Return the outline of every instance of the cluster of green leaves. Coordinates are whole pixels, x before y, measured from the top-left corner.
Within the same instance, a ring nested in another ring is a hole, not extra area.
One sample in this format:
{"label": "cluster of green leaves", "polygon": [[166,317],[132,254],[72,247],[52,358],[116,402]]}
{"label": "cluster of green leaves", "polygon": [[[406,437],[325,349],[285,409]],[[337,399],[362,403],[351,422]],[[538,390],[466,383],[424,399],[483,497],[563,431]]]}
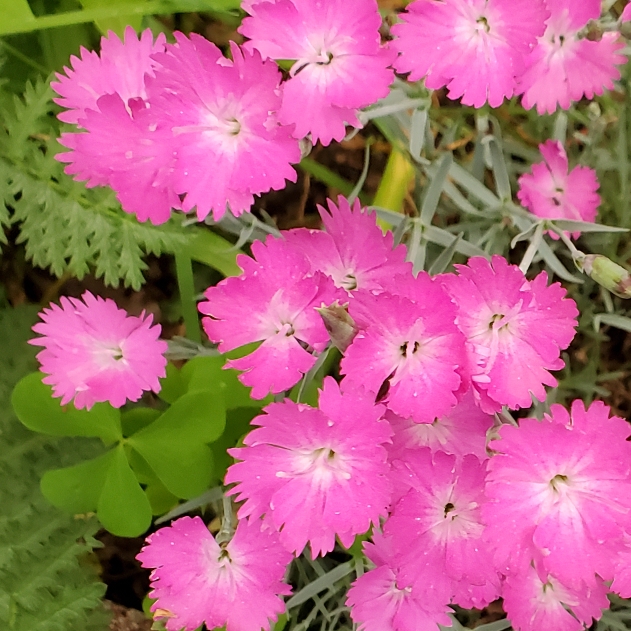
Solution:
{"label": "cluster of green leaves", "polygon": [[0,628],[10,631],[105,631],[108,625],[106,615],[100,604],[105,589],[90,561],[89,552],[99,543],[93,538],[99,526],[96,519],[87,517],[75,518],[50,505],[40,492],[39,479],[46,469],[72,464],[77,458],[93,456],[96,444],[35,434],[19,423],[10,407],[11,390],[19,378],[34,367],[34,352],[24,350],[37,311],[25,308],[16,309],[2,308],[0,312],[0,345],[3,350],[0,366],[0,471],[3,480],[0,491]]}
{"label": "cluster of green leaves", "polygon": [[138,536],[149,528],[153,515],[161,515],[176,505],[179,499],[190,499],[200,495],[212,484],[221,482],[230,459],[226,452],[248,429],[249,422],[259,411],[264,402],[251,400],[248,389],[239,382],[233,370],[223,370],[225,359],[219,355],[193,358],[180,370],[170,365],[160,393],[163,405],[159,408],[135,407],[121,411],[106,403],[95,404],[91,410],[78,410],[71,405],[62,407],[52,396],[51,388],[42,383],[42,373],[29,374],[14,387],[12,405],[19,419],[31,430],[54,436],[99,438],[103,446],[97,456],[69,467],[47,471],[42,477],[41,486],[44,495],[52,504],[72,513],[83,514],[94,512],[107,530],[120,536]]}

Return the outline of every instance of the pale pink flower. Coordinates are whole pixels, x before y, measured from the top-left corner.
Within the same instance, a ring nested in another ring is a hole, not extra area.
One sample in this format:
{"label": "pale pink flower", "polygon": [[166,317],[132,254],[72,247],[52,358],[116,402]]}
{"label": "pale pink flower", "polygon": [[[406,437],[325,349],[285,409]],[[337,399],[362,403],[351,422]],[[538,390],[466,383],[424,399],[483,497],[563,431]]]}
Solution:
{"label": "pale pink flower", "polygon": [[214,219],[219,220],[227,210],[237,216],[249,210],[256,194],[284,188],[286,180],[295,181],[297,172],[290,165],[300,161],[300,150],[297,141],[291,138],[290,131],[278,125],[276,113],[280,106],[279,85],[282,76],[274,62],[263,62],[258,54],[243,53],[239,47],[231,43],[232,60],[227,59],[215,45],[195,33],[189,38],[176,32],[176,44],[167,46],[167,52],[153,56],[159,65],[154,78],[147,82],[147,91],[156,125],[172,131],[171,149],[176,159],[172,177],[174,192],[184,197],[182,207],[184,211],[196,210],[200,221],[212,212]]}
{"label": "pale pink flower", "polygon": [[609,408],[601,402],[595,402],[586,410],[581,400],[572,402],[571,415],[560,405],[553,405],[550,414],[541,421],[522,418],[519,427],[503,425],[499,431],[500,439],[492,442],[491,447],[498,452],[489,460],[486,492],[489,502],[483,507],[488,539],[496,549],[498,568],[506,574],[521,573],[535,555],[540,557],[541,569],[570,589],[580,590],[584,584],[590,587],[602,580],[612,581],[618,553],[625,547],[624,533],[631,525],[631,449],[629,425],[619,417],[609,417]]}
{"label": "pale pink flower", "polygon": [[395,75],[389,66],[395,56],[393,52],[381,46],[379,30],[381,22],[376,0],[277,0],[273,2],[257,2],[252,9],[253,16],[245,18],[238,32],[251,40],[245,44],[246,50],[258,50],[264,58],[295,61],[290,72],[290,79],[283,84],[283,100],[279,115],[280,122],[286,125],[295,125],[294,137],[303,138],[310,132],[313,142],[320,140],[325,146],[333,140],[342,140],[345,134],[345,124],[362,127],[357,117],[359,110],[386,96]]}
{"label": "pale pink flower", "polygon": [[211,341],[218,343],[222,353],[253,342],[263,342],[256,350],[240,358],[227,362],[226,366],[245,372],[239,377],[244,384],[253,388],[252,393],[253,398],[263,398],[269,392],[276,394],[291,388],[316,362],[315,352],[320,353],[329,341],[329,335],[316,308],[331,303],[336,292],[332,282],[321,273],[311,274],[310,264],[300,252],[284,241],[270,236],[265,243],[256,240],[252,246],[254,260],[244,255],[237,259],[245,273],[237,277],[227,278],[205,292],[206,300],[198,304],[199,311],[207,316],[202,321],[204,329]]}
{"label": "pale pink flower", "polygon": [[[599,186],[596,172],[589,167],[578,166],[569,171],[567,155],[563,146],[559,141],[548,140],[538,147],[545,161],[533,165],[530,172],[522,175],[519,179],[519,189],[517,196],[522,204],[535,215],[542,218],[557,219],[566,219],[594,223],[601,197],[596,193]],[[572,232],[572,237],[577,239],[581,232]],[[552,238],[558,239],[558,235],[551,233]]]}
{"label": "pale pink flower", "polygon": [[548,371],[561,369],[564,365],[559,352],[568,346],[574,336],[578,312],[574,301],[566,297],[566,290],[558,283],[547,286],[547,273],[541,272],[533,281],[528,281],[516,265],[510,265],[502,256],[493,256],[492,262],[482,257],[472,257],[466,265],[456,265],[458,275],[442,275],[442,280],[458,307],[457,324],[466,337],[469,360],[469,371],[474,388],[481,396],[485,411],[494,412],[503,404],[513,408],[530,407],[533,396],[542,402],[546,396],[544,385],[555,386],[557,381]]}
{"label": "pale pink flower", "polygon": [[524,571],[510,576],[505,580],[502,593],[504,609],[516,631],[541,631],[545,629],[553,629],[557,631],[580,631],[591,626],[593,620],[601,617],[603,609],[609,608],[609,602],[606,595],[607,589],[601,581],[589,586],[583,585],[573,589],[564,585],[554,577],[541,570],[537,571],[531,564]]}
{"label": "pale pink flower", "polygon": [[145,75],[152,76],[157,64],[152,58],[152,54],[164,51],[166,39],[164,34],[160,33],[154,41],[151,29],[145,29],[139,39],[132,26],[126,26],[123,42],[111,31],[101,39],[101,54],[81,48],[81,59],[71,55],[72,68],[64,67],[65,75],[56,73],[57,81],[51,82],[51,87],[62,97],[53,99],[58,104],[68,110],[57,115],[60,120],[81,125],[87,110],[97,109],[97,100],[102,96],[108,94],[118,94],[126,107],[130,107],[130,101],[146,101]]}
{"label": "pale pink flower", "polygon": [[393,462],[397,479],[407,492],[396,504],[391,516],[385,525],[384,532],[396,542],[403,579],[410,582],[423,581],[428,576],[446,576],[450,583],[450,600],[462,606],[482,608],[499,597],[499,575],[494,568],[492,550],[483,537],[485,529],[481,516],[481,508],[485,501],[484,486],[486,468],[474,455],[468,455],[461,459],[443,452],[432,453],[426,448],[406,451],[404,460]]}
{"label": "pale pink flower", "polygon": [[463,338],[455,325],[456,308],[438,282],[422,271],[417,278],[401,276],[396,287],[399,296],[384,292],[376,296],[368,292],[358,292],[349,306],[349,313],[362,328],[346,351],[341,363],[341,371],[346,377],[343,383],[345,388],[364,387],[376,394],[383,394],[382,399],[394,413],[405,418],[412,417],[416,422],[431,423],[438,417],[446,415],[455,405],[462,380],[461,371],[466,362]]}
{"label": "pale pink flower", "polygon": [[73,399],[76,409],[91,408],[94,403],[108,401],[115,407],[120,407],[128,401],[137,401],[146,390],[158,392],[160,388],[159,378],[165,377],[167,343],[159,339],[161,329],[159,325],[152,325],[152,315],[133,317],[117,307],[113,300],[96,297],[86,291],[81,299],[61,297],[61,306],[53,304],[40,313],[41,320],[32,329],[43,336],[32,339],[29,343],[45,348],[36,355],[46,376],[42,381],[53,387],[53,396],[61,397],[61,404],[65,405]]}
{"label": "pale pink flower", "polygon": [[150,110],[145,108],[143,104],[133,103],[128,109],[118,94],[100,96],[93,109],[86,111],[81,123],[88,133],[63,133],[59,142],[71,150],[57,155],[56,159],[67,164],[65,172],[80,181],[87,180],[86,187],[109,185],[115,191],[123,209],[127,212],[134,213],[139,221],[149,220],[156,225],[169,220],[172,208],[180,208],[180,202],[171,185],[171,174],[175,163],[173,155],[171,131],[155,126]]}
{"label": "pale pink flower", "polygon": [[407,252],[403,244],[393,248],[393,234],[389,230],[385,235],[376,223],[376,214],[368,212],[360,206],[359,200],[355,200],[352,208],[346,198],[339,196],[337,206],[332,200],[327,200],[328,212],[322,207],[318,207],[326,231],[300,228],[287,231],[284,235],[288,242],[300,249],[310,262],[313,271],[320,271],[330,277],[346,299],[359,289],[374,292],[382,292],[395,281],[396,277],[403,274],[412,275],[412,265],[405,262]]}
{"label": "pale pink flower", "polygon": [[149,536],[144,547],[137,557],[145,568],[152,568],[150,598],[157,599],[151,608],[156,619],[163,619],[168,631],[192,631],[204,623],[210,629],[225,627],[227,631],[255,631],[268,630],[286,608],[280,596],[291,594],[291,588],[282,581],[292,556],[280,545],[277,534],[271,530],[262,531],[260,520],[240,521],[233,537],[227,544],[217,542],[199,517],[183,517]]}
{"label": "pale pink flower", "polygon": [[392,434],[389,424],[382,419],[385,407],[374,404],[374,398],[357,392],[341,394],[338,385],[330,376],[324,379],[318,409],[287,400],[265,407],[266,415],[255,418],[252,423],[259,426],[244,438],[245,448],[230,449],[229,453],[240,461],[230,467],[226,475],[226,484],[237,483],[230,493],[237,494],[237,501],[245,501],[239,512],[239,517],[257,518],[266,514],[266,521],[280,531],[280,540],[287,549],[298,554],[310,543],[312,558],[333,550],[336,534],[344,546],[350,547],[356,535],[363,533],[385,516],[390,502],[389,469],[385,444]]}
{"label": "pale pink flower", "polygon": [[494,108],[513,95],[517,76],[521,73],[524,58],[535,44],[537,37],[543,34],[548,13],[543,0],[416,0],[410,4],[400,16],[404,21],[391,29],[396,38],[393,45],[400,54],[394,68],[401,73],[410,73],[410,80],[415,81],[424,77],[427,88],[434,89],[446,86],[451,99],[461,98],[463,104],[479,107],[488,102]]}
{"label": "pale pink flower", "polygon": [[481,410],[476,403],[471,388],[448,413],[430,423],[416,423],[412,418],[404,419],[388,411],[386,417],[393,429],[392,445],[389,449],[391,459],[406,459],[405,453],[409,450],[428,446],[434,453],[441,451],[461,457],[471,453],[481,460],[487,459],[486,438],[487,432],[493,425],[493,417]]}
{"label": "pale pink flower", "polygon": [[348,592],[346,603],[351,609],[351,617],[359,626],[358,631],[437,631],[439,624],[445,627],[452,627],[452,621],[448,614],[453,612],[447,605],[449,598],[449,584],[441,575],[435,575],[429,580],[410,583],[401,579],[397,558],[391,538],[378,534],[373,537],[374,543],[364,542],[364,553],[377,566],[355,580]]}
{"label": "pale pink flower", "polygon": [[620,78],[619,66],[626,63],[626,57],[620,53],[624,45],[616,32],[604,33],[598,41],[578,37],[580,32],[590,19],[598,18],[600,14],[600,0],[547,0],[551,13],[545,33],[539,38],[536,46],[526,58],[524,71],[518,79],[517,94],[523,94],[522,104],[527,110],[536,105],[538,114],[554,112],[559,105],[564,110],[584,96],[590,99],[614,87],[613,81]]}

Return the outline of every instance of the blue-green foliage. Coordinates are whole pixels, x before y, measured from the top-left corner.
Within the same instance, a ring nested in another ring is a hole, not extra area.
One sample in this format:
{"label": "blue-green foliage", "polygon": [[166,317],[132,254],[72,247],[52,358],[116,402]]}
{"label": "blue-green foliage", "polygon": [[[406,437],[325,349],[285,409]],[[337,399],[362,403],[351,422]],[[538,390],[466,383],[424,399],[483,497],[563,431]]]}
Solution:
{"label": "blue-green foliage", "polygon": [[3,351],[0,367],[0,492],[0,628],[4,631],[106,631],[108,624],[99,601],[105,589],[90,561],[89,552],[98,544],[93,538],[99,523],[92,517],[72,517],[50,505],[40,492],[39,479],[42,473],[49,468],[69,465],[78,458],[90,457],[94,452],[94,442],[55,438],[33,433],[18,422],[11,410],[10,393],[19,378],[34,367],[34,352],[26,347],[25,340],[32,335],[30,328],[35,318],[35,309],[0,309],[0,347]]}
{"label": "blue-green foliage", "polygon": [[[110,285],[117,286],[122,279],[125,285],[139,289],[143,283],[143,271],[147,266],[142,257],[148,253],[170,253],[188,244],[189,236],[175,221],[156,227],[148,223],[141,224],[134,217],[123,212],[113,192],[104,188],[87,189],[64,174],[62,165],[53,157],[65,149],[57,142],[59,127],[54,116],[55,106],[51,99],[53,94],[48,82],[39,79],[35,84],[27,83],[23,96],[18,97],[0,89],[0,107],[2,111],[0,122],[0,225],[18,225],[20,230],[19,242],[25,242],[26,256],[36,265],[48,269],[58,277],[67,274],[81,278],[90,271]],[[0,230],[0,242],[6,238]]]}

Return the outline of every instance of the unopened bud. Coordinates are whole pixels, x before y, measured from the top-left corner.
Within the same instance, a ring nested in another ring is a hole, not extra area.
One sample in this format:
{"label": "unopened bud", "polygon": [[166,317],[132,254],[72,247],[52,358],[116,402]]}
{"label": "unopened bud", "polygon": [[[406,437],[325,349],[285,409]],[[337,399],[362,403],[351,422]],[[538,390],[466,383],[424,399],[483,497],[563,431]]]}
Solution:
{"label": "unopened bud", "polygon": [[585,255],[577,264],[581,270],[599,284],[607,289],[615,295],[621,298],[627,299],[631,298],[631,274],[624,268],[603,255],[598,254],[596,255]]}
{"label": "unopened bud", "polygon": [[333,345],[344,353],[355,337],[359,329],[352,318],[348,313],[348,305],[341,305],[337,300],[330,305],[321,307],[315,309],[320,313],[326,329],[330,336]]}

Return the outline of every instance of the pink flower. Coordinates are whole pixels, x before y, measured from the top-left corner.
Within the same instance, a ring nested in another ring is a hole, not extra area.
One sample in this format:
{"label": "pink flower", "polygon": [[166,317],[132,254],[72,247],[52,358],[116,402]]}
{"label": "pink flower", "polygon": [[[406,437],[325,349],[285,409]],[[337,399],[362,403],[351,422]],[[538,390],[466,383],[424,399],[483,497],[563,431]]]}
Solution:
{"label": "pink flower", "polygon": [[410,490],[397,502],[392,515],[385,525],[384,532],[396,542],[403,580],[407,582],[421,582],[432,576],[445,576],[450,582],[450,600],[464,607],[483,608],[499,596],[499,576],[493,565],[492,548],[482,539],[485,528],[481,516],[481,507],[486,501],[484,493],[485,466],[472,454],[459,460],[442,452],[432,453],[426,448],[407,451],[405,460],[392,462],[399,481]]}
{"label": "pink flower", "polygon": [[393,444],[389,450],[391,459],[407,459],[406,453],[410,450],[415,450],[421,447],[429,447],[433,453],[441,451],[461,457],[471,453],[481,460],[488,458],[486,451],[486,433],[493,425],[493,417],[483,411],[476,405],[473,393],[470,389],[457,404],[446,415],[436,419],[431,423],[416,423],[412,418],[404,419],[388,412],[385,417],[390,423],[394,432],[392,440]]}
{"label": "pink flower", "polygon": [[258,2],[252,9],[253,16],[245,18],[239,32],[252,41],[245,43],[246,50],[258,50],[264,58],[295,61],[290,71],[290,78],[283,86],[283,100],[278,119],[285,125],[295,124],[294,136],[301,139],[310,133],[313,141],[328,145],[332,139],[341,140],[345,134],[345,124],[362,127],[357,117],[359,109],[367,106],[386,96],[395,75],[389,66],[395,54],[380,45],[380,32],[381,20],[375,0],[277,0],[273,2]]}
{"label": "pink flower", "polygon": [[399,73],[410,73],[410,80],[415,81],[425,77],[426,86],[431,89],[447,86],[450,99],[461,98],[463,104],[479,107],[488,102],[494,108],[513,95],[517,75],[522,71],[524,58],[535,44],[537,36],[543,35],[545,18],[549,15],[543,0],[416,0],[410,4],[401,16],[403,22],[394,26],[392,31],[396,38],[393,44],[400,54],[394,66]]}
{"label": "pink flower", "polygon": [[[567,155],[563,146],[559,141],[549,140],[538,147],[544,158],[544,162],[534,164],[530,172],[519,177],[519,190],[517,195],[522,204],[538,217],[554,219],[567,219],[588,222],[595,221],[600,198],[596,192],[599,185],[595,170],[580,165],[569,171]],[[572,236],[577,239],[581,232],[573,232]],[[558,239],[558,235],[552,234],[553,238]]]}
{"label": "pink flower", "polygon": [[365,573],[354,581],[348,593],[346,604],[351,607],[351,617],[355,623],[359,624],[358,631],[437,631],[439,624],[445,627],[452,627],[452,621],[448,614],[452,611],[447,605],[449,598],[448,582],[439,574],[427,581],[410,583],[402,580],[391,538],[379,534],[374,536],[374,543],[364,543],[364,553],[377,567]]}
{"label": "pink flower", "polygon": [[30,340],[31,344],[45,347],[37,355],[42,371],[48,375],[42,382],[52,385],[54,397],[62,397],[61,406],[73,400],[76,409],[91,408],[94,403],[108,401],[115,407],[120,407],[128,401],[137,401],[145,390],[160,391],[159,379],[165,376],[167,343],[158,339],[161,329],[159,325],[152,325],[152,316],[130,317],[111,300],[93,296],[90,292],[85,292],[81,299],[61,297],[61,306],[53,304],[39,313],[42,320],[32,329],[43,336]]}
{"label": "pink flower", "polygon": [[522,104],[527,110],[536,105],[538,114],[554,112],[559,104],[564,110],[584,96],[590,99],[603,93],[604,89],[613,89],[613,81],[620,78],[619,66],[626,63],[626,57],[619,52],[625,46],[616,33],[604,33],[599,41],[578,38],[579,33],[590,19],[597,19],[600,14],[600,0],[547,0],[551,13],[545,33],[538,40],[537,45],[526,58],[524,71],[518,79],[518,94],[523,94]]}
{"label": "pink flower", "polygon": [[417,278],[401,277],[397,285],[398,295],[383,293],[376,296],[368,291],[356,296],[349,306],[349,313],[362,328],[348,348],[341,364],[341,371],[345,376],[344,388],[364,387],[374,393],[386,392],[382,399],[394,413],[405,418],[412,417],[416,422],[431,423],[436,418],[446,415],[457,403],[456,393],[461,385],[460,369],[466,364],[463,339],[454,322],[457,309],[439,284],[422,271]]}
{"label": "pink flower", "polygon": [[281,239],[269,237],[264,243],[257,241],[252,244],[254,260],[244,255],[237,259],[245,273],[240,276],[228,278],[204,292],[208,301],[199,303],[199,311],[207,315],[202,322],[209,339],[219,344],[219,351],[225,352],[253,342],[263,342],[256,350],[239,359],[229,361],[225,366],[246,372],[239,377],[244,384],[253,388],[252,393],[253,398],[263,398],[269,392],[276,394],[291,388],[316,362],[313,352],[321,353],[330,338],[315,307],[332,302],[335,291],[330,280],[320,273],[311,276],[309,263],[301,253]]}
{"label": "pink flower", "polygon": [[192,631],[204,623],[210,629],[225,626],[227,631],[255,631],[268,630],[270,626],[285,609],[283,601],[279,596],[291,593],[291,588],[282,581],[291,556],[279,543],[277,534],[272,531],[261,531],[260,521],[240,521],[232,540],[225,544],[218,544],[199,517],[184,517],[148,536],[145,546],[137,556],[143,567],[152,568],[150,597],[158,600],[151,607],[156,619],[165,618],[167,631]]}
{"label": "pink flower", "polygon": [[373,398],[359,393],[340,393],[339,387],[330,376],[324,380],[318,409],[287,400],[265,407],[266,415],[255,418],[252,423],[259,426],[244,438],[245,447],[228,450],[230,454],[241,461],[231,466],[226,475],[226,483],[238,483],[229,493],[238,494],[237,501],[245,501],[239,512],[239,517],[255,519],[264,514],[267,522],[280,531],[280,540],[287,549],[299,555],[310,542],[312,558],[333,550],[336,534],[344,546],[349,547],[357,534],[364,533],[386,515],[390,500],[389,466],[384,445],[390,438],[391,430],[387,422],[382,420],[384,407],[373,403]]}
{"label": "pink flower", "polygon": [[102,96],[108,94],[118,94],[126,107],[130,106],[130,101],[146,101],[145,75],[153,76],[156,64],[151,55],[164,51],[166,39],[163,33],[159,34],[154,43],[151,29],[145,29],[139,39],[132,27],[128,26],[125,30],[123,42],[111,31],[101,39],[101,55],[81,47],[81,59],[71,56],[72,69],[65,67],[66,76],[57,72],[57,81],[51,82],[51,87],[62,97],[53,99],[59,105],[70,110],[59,114],[60,120],[81,125],[87,110],[97,109],[97,100]]}
{"label": "pink flower", "polygon": [[492,412],[504,404],[512,408],[529,407],[532,403],[531,395],[542,402],[546,396],[544,385],[555,386],[557,382],[548,370],[559,370],[564,365],[559,352],[568,346],[575,334],[577,310],[574,301],[565,297],[566,292],[558,282],[547,286],[547,274],[543,271],[532,281],[527,281],[517,266],[510,265],[501,256],[494,256],[491,262],[481,257],[472,257],[466,265],[457,265],[458,275],[445,275],[441,277],[458,308],[457,325],[466,337],[469,357],[469,369],[473,386],[481,396],[485,411]]}
{"label": "pink flower", "polygon": [[495,548],[497,567],[507,574],[519,574],[533,557],[539,557],[542,572],[549,574],[569,589],[580,590],[584,584],[591,588],[601,580],[612,580],[618,553],[625,547],[624,533],[631,525],[631,445],[628,441],[629,425],[619,417],[609,417],[609,408],[597,401],[586,410],[581,400],[572,402],[571,415],[561,405],[553,405],[549,416],[542,421],[522,419],[519,427],[503,426],[500,430],[500,439],[491,443],[497,454],[490,459],[486,490],[489,501],[483,508],[488,538]]}
{"label": "pink flower", "polygon": [[540,571],[529,565],[526,569],[518,574],[509,576],[505,581],[503,589],[504,607],[513,626],[518,631],[540,631],[544,629],[553,629],[557,631],[580,631],[591,626],[592,620],[601,618],[602,610],[610,606],[606,595],[607,590],[601,581],[589,587],[583,585],[576,589],[569,588],[552,576]]}
{"label": "pink flower", "polygon": [[620,21],[623,22],[630,21],[631,19],[631,3],[628,3],[625,7],[620,17]]}
{"label": "pink flower", "polygon": [[100,96],[93,109],[86,111],[81,123],[88,133],[63,133],[59,142],[72,150],[55,156],[59,161],[68,163],[64,171],[79,181],[87,180],[87,187],[108,185],[115,190],[125,212],[135,213],[138,220],[161,224],[169,219],[172,208],[180,208],[180,200],[171,187],[171,175],[174,165],[171,131],[156,127],[150,112],[143,104],[132,103],[131,114],[118,94]]}
{"label": "pink flower", "polygon": [[406,250],[402,244],[393,249],[393,234],[389,231],[384,235],[376,222],[376,215],[361,207],[357,199],[351,208],[346,198],[339,196],[337,206],[332,200],[327,200],[328,212],[322,207],[318,207],[326,231],[308,230],[303,228],[287,231],[284,235],[288,242],[302,251],[311,264],[313,271],[320,271],[332,279],[336,287],[343,290],[343,296],[347,298],[359,289],[380,293],[393,283],[396,276],[405,274],[412,275],[412,265],[405,262]]}
{"label": "pink flower", "polygon": [[175,192],[184,196],[182,207],[185,212],[195,208],[200,221],[212,212],[214,219],[219,220],[227,210],[237,216],[249,210],[255,194],[284,188],[286,180],[295,181],[296,173],[290,165],[300,160],[300,149],[288,130],[277,125],[276,111],[280,108],[279,86],[281,74],[273,62],[262,62],[258,54],[245,54],[231,42],[232,61],[224,57],[215,45],[195,33],[189,38],[176,32],[177,45],[167,45],[167,52],[153,56],[160,66],[147,88],[152,112],[158,127],[164,127],[173,133],[171,148],[176,158],[172,179]]}

